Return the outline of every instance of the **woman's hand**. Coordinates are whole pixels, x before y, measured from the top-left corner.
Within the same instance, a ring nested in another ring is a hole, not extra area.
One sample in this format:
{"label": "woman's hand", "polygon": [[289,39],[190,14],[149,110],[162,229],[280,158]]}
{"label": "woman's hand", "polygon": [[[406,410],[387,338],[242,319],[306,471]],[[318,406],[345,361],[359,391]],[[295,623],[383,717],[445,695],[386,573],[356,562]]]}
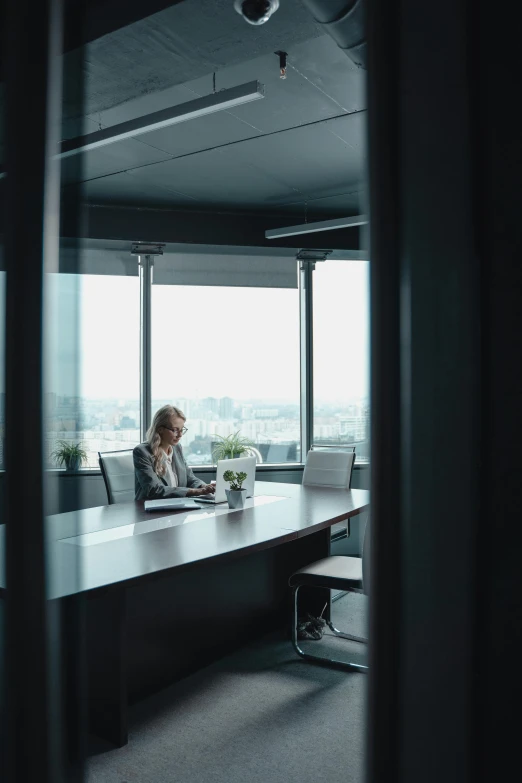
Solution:
{"label": "woman's hand", "polygon": [[200,487],[192,489],[189,489],[187,493],[187,497],[193,497],[203,495],[212,494],[215,490],[215,485],[210,484]]}

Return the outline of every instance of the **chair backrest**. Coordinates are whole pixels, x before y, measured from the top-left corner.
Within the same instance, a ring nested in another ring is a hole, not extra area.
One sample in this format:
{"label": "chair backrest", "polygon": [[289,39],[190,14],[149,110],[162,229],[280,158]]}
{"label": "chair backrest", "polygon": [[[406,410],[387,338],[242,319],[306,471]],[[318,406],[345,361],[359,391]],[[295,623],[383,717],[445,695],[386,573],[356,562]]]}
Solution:
{"label": "chair backrest", "polygon": [[247,448],[247,452],[241,456],[255,456],[256,458],[256,462],[257,464],[261,464],[263,462],[263,458],[259,450],[253,446],[248,446]]}
{"label": "chair backrest", "polygon": [[106,489],[109,504],[114,504],[132,502],[135,497],[135,475],[132,450],[122,450],[109,452],[99,453],[99,462]]}
{"label": "chair backrest", "polygon": [[318,485],[348,489],[350,486],[354,460],[355,456],[355,452],[327,451],[311,451],[308,452],[303,477],[303,485]]}
{"label": "chair backrest", "polygon": [[362,576],[363,590],[366,595],[370,595],[370,577],[371,545],[370,513],[368,516],[365,528],[362,553]]}

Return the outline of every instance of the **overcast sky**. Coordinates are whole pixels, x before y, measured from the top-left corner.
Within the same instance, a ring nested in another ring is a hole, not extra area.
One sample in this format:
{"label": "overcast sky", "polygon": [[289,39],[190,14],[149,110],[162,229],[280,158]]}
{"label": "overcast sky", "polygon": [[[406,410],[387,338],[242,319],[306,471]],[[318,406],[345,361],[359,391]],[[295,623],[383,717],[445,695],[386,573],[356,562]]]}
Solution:
{"label": "overcast sky", "polygon": [[[153,286],[152,309],[152,393],[154,398],[184,399],[209,396],[299,402],[299,305],[297,289],[193,287]],[[48,276],[47,317],[47,389],[62,394],[78,394],[83,397],[137,398],[139,394],[139,282],[137,277],[121,277],[61,274]],[[366,262],[329,261],[317,264],[314,276],[314,380],[316,401],[334,402],[367,395],[369,358],[368,326],[368,266]]]}

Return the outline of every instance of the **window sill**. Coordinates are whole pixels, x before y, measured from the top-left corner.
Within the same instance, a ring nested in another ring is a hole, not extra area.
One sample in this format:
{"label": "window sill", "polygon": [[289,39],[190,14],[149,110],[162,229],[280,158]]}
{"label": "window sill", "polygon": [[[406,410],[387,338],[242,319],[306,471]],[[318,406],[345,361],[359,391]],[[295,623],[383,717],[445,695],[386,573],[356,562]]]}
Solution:
{"label": "window sill", "polygon": [[[271,472],[302,472],[304,469],[304,464],[300,463],[264,463],[256,466],[256,473]],[[69,478],[81,476],[85,477],[98,476],[102,475],[100,469],[88,468],[82,469],[78,471],[68,471],[58,468],[53,468],[46,471],[51,474],[56,474],[61,478]],[[191,466],[192,470],[197,473],[214,473],[217,467],[213,466]],[[369,467],[369,462],[362,462],[355,462],[354,470],[365,469]],[[0,473],[5,473],[2,469]]]}

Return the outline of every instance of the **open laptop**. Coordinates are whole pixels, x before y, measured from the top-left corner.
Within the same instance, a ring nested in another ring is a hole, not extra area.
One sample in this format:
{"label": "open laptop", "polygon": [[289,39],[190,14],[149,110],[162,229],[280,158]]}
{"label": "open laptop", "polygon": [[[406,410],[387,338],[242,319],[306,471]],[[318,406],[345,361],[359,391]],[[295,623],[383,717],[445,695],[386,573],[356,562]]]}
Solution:
{"label": "open laptop", "polygon": [[218,460],[216,474],[216,488],[214,494],[194,497],[195,502],[209,504],[218,504],[227,502],[225,490],[230,488],[230,484],[224,481],[223,475],[226,471],[231,470],[235,472],[244,472],[248,475],[246,479],[243,483],[243,486],[246,490],[246,497],[253,497],[255,485],[256,457],[243,457],[234,459]]}

